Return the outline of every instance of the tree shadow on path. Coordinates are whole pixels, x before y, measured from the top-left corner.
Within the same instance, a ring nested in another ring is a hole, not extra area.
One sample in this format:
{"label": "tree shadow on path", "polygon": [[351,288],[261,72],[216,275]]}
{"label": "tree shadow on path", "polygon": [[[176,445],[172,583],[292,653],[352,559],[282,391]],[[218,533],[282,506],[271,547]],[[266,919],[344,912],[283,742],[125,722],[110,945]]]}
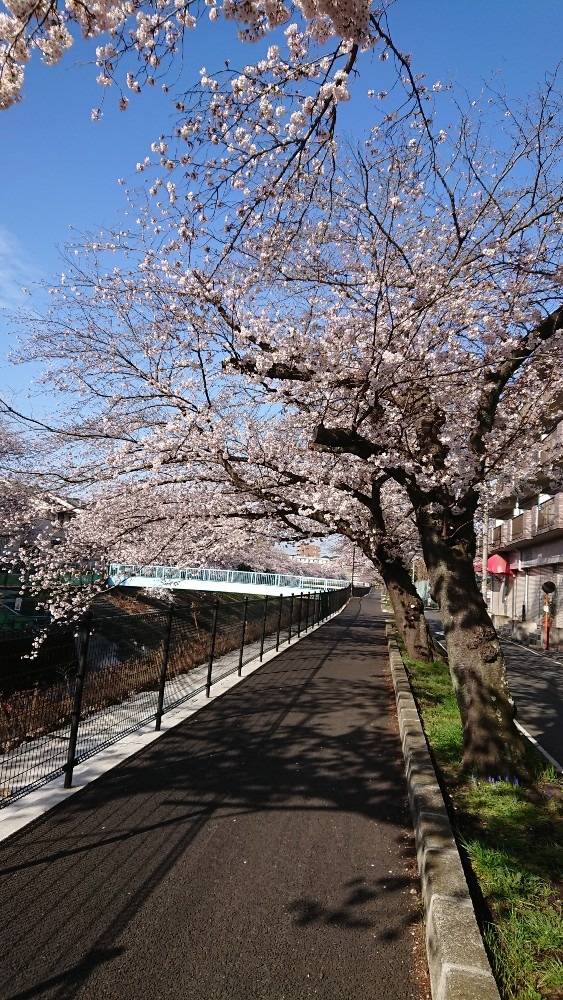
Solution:
{"label": "tree shadow on path", "polygon": [[[172,977],[184,975],[193,991],[193,976],[216,977],[218,968],[234,966],[231,943],[256,939],[257,953],[272,944],[272,962],[283,966],[290,945],[298,953],[305,933],[370,932],[382,942],[401,938],[414,918],[412,907],[399,899],[409,892],[404,860],[409,828],[403,763],[390,687],[383,622],[375,623],[356,599],[343,614],[244,680],[239,686],[0,847],[0,929],[10,925],[11,959],[0,983],[2,1000],[41,997],[58,1000],[99,994],[111,973],[116,983],[114,996],[149,996],[160,981],[163,997],[173,996]],[[190,971],[192,956],[223,913],[238,911],[241,929],[230,922],[224,960],[215,952],[215,968],[199,953],[200,971]],[[190,956],[177,968],[165,941],[177,938],[179,925]],[[138,984],[122,953],[128,948],[140,976],[147,955],[151,962]],[[192,996],[214,997],[209,985]],[[270,922],[270,940],[257,941]],[[126,967],[128,985],[116,990]],[[371,868],[365,856],[376,848]],[[353,947],[348,961],[359,962]]]}

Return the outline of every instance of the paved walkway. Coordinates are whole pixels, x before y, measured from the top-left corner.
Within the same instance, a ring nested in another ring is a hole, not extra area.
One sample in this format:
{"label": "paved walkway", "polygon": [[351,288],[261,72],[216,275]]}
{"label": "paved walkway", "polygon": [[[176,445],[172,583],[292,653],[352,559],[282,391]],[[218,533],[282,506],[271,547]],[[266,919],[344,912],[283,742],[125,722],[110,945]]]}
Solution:
{"label": "paved walkway", "polygon": [[418,898],[412,878],[411,827],[406,805],[406,787],[379,602],[372,597],[353,601],[343,613],[264,666],[223,697],[0,845],[0,926],[4,954],[0,979],[0,1000],[88,998],[92,1000],[307,1000],[421,1000],[427,990],[417,982],[413,946]]}

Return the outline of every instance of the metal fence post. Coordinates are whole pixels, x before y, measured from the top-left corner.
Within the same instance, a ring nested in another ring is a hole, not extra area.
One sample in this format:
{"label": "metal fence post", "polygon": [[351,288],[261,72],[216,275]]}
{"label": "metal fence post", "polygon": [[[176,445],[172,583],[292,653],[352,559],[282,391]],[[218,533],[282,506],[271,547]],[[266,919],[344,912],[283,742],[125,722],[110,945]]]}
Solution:
{"label": "metal fence post", "polygon": [[288,635],[288,644],[291,640],[292,627],[293,619],[293,612],[294,596],[293,592],[290,596],[290,617]]}
{"label": "metal fence post", "polygon": [[265,637],[266,625],[267,612],[268,606],[268,597],[266,594],[264,604],[264,611],[263,618],[261,639],[260,646],[260,654],[259,658],[261,663],[263,657],[263,653]]}
{"label": "metal fence post", "polygon": [[276,652],[279,650],[281,623],[283,608],[283,594],[280,594],[279,601],[279,609],[277,627]]}
{"label": "metal fence post", "polygon": [[301,592],[299,598],[299,618],[297,634],[300,638],[301,631],[302,619],[303,597],[303,592]]}
{"label": "metal fence post", "polygon": [[240,648],[239,653],[238,676],[242,676],[243,657],[245,634],[247,622],[248,596],[246,596],[244,600],[244,604],[242,622]]}
{"label": "metal fence post", "polygon": [[216,638],[219,603],[219,599],[217,598],[214,603],[211,638],[210,641],[210,651],[207,675],[206,690],[206,697],[210,697],[210,692],[212,676],[212,670]]}
{"label": "metal fence post", "polygon": [[165,687],[171,637],[174,606],[170,600],[167,617],[167,621],[159,683],[157,707],[156,716],[155,731],[159,731],[161,727],[161,722],[163,710]]}
{"label": "metal fence post", "polygon": [[310,600],[310,594],[311,593],[307,592],[306,599],[306,607],[305,628],[306,633],[309,628],[309,622]]}
{"label": "metal fence post", "polygon": [[64,788],[72,787],[73,770],[76,762],[76,749],[83,695],[84,683],[87,667],[88,653],[93,616],[89,610],[79,628],[78,636],[79,644],[79,650],[78,667],[75,684],[69,739],[69,744],[65,769]]}

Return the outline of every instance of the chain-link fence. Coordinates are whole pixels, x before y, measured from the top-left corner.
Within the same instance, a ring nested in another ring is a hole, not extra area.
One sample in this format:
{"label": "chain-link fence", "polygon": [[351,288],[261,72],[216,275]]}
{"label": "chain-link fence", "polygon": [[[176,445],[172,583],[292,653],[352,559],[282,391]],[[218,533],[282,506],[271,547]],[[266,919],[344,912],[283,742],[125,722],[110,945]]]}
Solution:
{"label": "chain-link fence", "polygon": [[71,786],[73,766],[128,734],[154,721],[159,730],[162,715],[204,690],[208,696],[212,685],[235,670],[240,675],[244,665],[283,645],[342,608],[350,597],[350,588],[334,591],[308,592],[291,596],[231,599],[209,595],[136,614],[104,609],[90,611],[77,629],[53,629],[42,644],[36,656],[31,656],[32,640],[30,636],[0,641],[0,808],[64,772],[66,788]]}

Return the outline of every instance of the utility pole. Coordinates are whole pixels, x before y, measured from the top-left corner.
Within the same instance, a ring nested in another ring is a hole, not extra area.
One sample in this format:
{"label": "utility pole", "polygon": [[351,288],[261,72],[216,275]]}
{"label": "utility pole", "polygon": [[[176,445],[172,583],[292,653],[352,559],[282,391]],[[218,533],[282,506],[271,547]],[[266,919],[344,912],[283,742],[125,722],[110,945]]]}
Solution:
{"label": "utility pole", "polygon": [[488,556],[489,514],[488,501],[485,501],[483,513],[482,546],[482,581],[481,590],[485,605],[488,605],[488,568],[487,570]]}

